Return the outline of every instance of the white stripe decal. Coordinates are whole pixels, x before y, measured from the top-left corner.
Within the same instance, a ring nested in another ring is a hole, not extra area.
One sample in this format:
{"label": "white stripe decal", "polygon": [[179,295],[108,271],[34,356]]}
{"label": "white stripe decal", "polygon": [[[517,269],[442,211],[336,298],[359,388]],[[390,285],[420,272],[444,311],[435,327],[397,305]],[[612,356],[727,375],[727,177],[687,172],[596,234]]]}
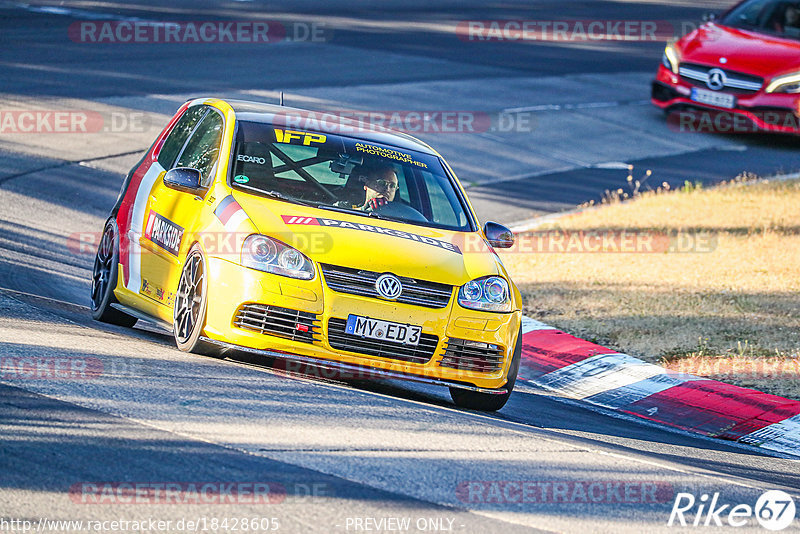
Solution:
{"label": "white stripe decal", "polygon": [[556,328],[523,315],[521,323],[522,329],[522,333],[525,334],[533,331],[544,330],[556,330]]}
{"label": "white stripe decal", "polygon": [[[591,404],[618,411],[633,403],[687,382],[708,379],[703,377],[671,371],[621,353],[606,353],[587,358],[528,381],[531,385],[541,387],[561,393],[568,397],[583,400]],[[741,437],[738,442],[796,456],[800,454],[800,414],[799,414]],[[539,330],[554,330],[556,329],[539,321],[523,316],[522,321],[523,334]]]}
{"label": "white stripe decal", "polygon": [[533,381],[537,384],[550,389],[556,389],[573,398],[581,399],[595,395],[609,390],[623,387],[663,373],[664,368],[650,364],[624,354],[615,353],[593,356],[542,376]]}
{"label": "white stripe decal", "polygon": [[128,238],[130,243],[129,252],[129,280],[127,285],[127,289],[135,293],[139,293],[141,286],[141,249],[139,241],[144,224],[145,213],[148,200],[155,182],[161,172],[164,170],[156,160],[150,167],[143,177],[137,191],[132,211],[131,224],[128,231]]}
{"label": "white stripe decal", "polygon": [[619,409],[657,393],[661,392],[689,381],[698,380],[702,378],[691,375],[680,373],[662,373],[634,383],[626,385],[620,389],[615,390],[611,389],[586,399],[591,402],[612,409]]}
{"label": "white stripe decal", "polygon": [[746,435],[740,438],[739,441],[745,443],[776,451],[797,454],[800,449],[800,414],[799,414]]}

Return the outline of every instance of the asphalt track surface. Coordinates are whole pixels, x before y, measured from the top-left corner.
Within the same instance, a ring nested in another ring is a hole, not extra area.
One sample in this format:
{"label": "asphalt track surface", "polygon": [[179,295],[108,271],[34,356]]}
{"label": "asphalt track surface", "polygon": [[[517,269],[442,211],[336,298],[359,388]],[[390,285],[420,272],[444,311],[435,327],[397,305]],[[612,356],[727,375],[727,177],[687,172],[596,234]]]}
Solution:
{"label": "asphalt track surface", "polygon": [[[3,358],[71,358],[97,371],[75,380],[3,379],[0,383],[0,526],[7,520],[77,520],[152,519],[172,522],[170,528],[149,531],[178,531],[177,521],[228,519],[227,533],[236,517],[276,518],[282,532],[400,531],[405,518],[409,531],[498,532],[665,532],[676,493],[719,494],[720,504],[753,503],[764,490],[778,488],[800,497],[800,478],[796,460],[773,457],[736,445],[670,431],[601,413],[530,387],[523,378],[509,404],[495,416],[453,409],[445,390],[399,382],[344,383],[313,376],[288,376],[260,360],[214,360],[179,353],[168,336],[144,325],[130,330],[93,323],[87,309],[93,250],[81,250],[70,237],[99,230],[127,171],[176,107],[189,96],[218,94],[273,101],[283,89],[288,104],[318,109],[405,110],[471,110],[489,114],[530,113],[535,127],[522,131],[419,135],[441,150],[467,184],[482,218],[512,222],[599,197],[606,188],[623,186],[627,163],[661,181],[722,180],[746,170],[764,175],[798,168],[794,139],[688,134],[669,131],[660,115],[643,102],[662,44],[649,42],[571,43],[465,43],[452,36],[457,21],[493,19],[696,20],[715,3],[610,2],[351,2],[152,2],[67,2],[0,5],[0,89],[4,110],[55,109],[89,110],[138,124],[91,134],[0,134],[0,339]],[[94,45],[69,41],[66,28],[75,21],[108,18],[155,20],[271,20],[324,23],[328,37],[323,42],[265,45]],[[271,483],[276,497],[271,504],[227,503],[176,504],[169,502],[87,504],[69,488],[89,483]],[[493,482],[528,483],[541,491],[533,497],[461,491],[471,483]],[[595,503],[573,492],[600,483],[605,490]],[[641,502],[635,488],[659,487],[658,498]],[[764,531],[754,520],[738,531]],[[570,494],[546,492],[556,484]]]}

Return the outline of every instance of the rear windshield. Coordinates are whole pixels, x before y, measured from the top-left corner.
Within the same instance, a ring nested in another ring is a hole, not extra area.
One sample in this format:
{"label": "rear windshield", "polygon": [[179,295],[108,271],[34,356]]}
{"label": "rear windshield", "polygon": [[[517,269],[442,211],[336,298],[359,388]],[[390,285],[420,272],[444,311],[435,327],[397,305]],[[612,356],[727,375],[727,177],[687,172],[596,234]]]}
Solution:
{"label": "rear windshield", "polygon": [[458,193],[438,158],[428,154],[338,135],[292,130],[259,122],[239,121],[229,182],[232,188],[296,203],[457,231],[472,231],[470,220]]}

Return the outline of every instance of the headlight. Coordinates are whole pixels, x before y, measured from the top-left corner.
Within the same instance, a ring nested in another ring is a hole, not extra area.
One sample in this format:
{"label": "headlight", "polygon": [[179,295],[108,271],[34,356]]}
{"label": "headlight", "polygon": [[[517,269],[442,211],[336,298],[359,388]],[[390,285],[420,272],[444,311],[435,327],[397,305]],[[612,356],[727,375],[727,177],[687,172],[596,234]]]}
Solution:
{"label": "headlight", "polygon": [[495,276],[473,280],[465,284],[460,288],[458,296],[458,302],[462,307],[472,309],[495,312],[507,312],[511,311],[511,306],[510,293],[508,283],[505,279]]}
{"label": "headlight", "polygon": [[675,74],[678,74],[679,70],[679,60],[677,52],[673,45],[667,44],[665,48],[664,52],[662,56],[662,64],[668,69]]}
{"label": "headlight", "polygon": [[770,82],[765,91],[768,93],[800,93],[800,72],[776,77]]}
{"label": "headlight", "polygon": [[246,238],[243,244],[241,255],[241,264],[246,267],[293,278],[308,280],[313,278],[315,273],[311,260],[297,250],[277,240],[261,235],[254,234]]}

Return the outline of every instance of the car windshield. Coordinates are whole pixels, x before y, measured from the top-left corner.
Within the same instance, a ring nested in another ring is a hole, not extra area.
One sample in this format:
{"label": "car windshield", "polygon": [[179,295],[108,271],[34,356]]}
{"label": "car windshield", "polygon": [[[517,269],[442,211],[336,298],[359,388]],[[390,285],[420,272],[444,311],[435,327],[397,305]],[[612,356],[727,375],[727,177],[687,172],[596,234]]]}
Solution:
{"label": "car windshield", "polygon": [[254,121],[239,121],[229,182],[233,189],[326,209],[458,231],[471,231],[470,221],[456,189],[436,156],[349,137],[290,129]]}
{"label": "car windshield", "polygon": [[776,0],[750,0],[736,7],[723,17],[720,23],[727,26],[766,33],[788,38],[800,39],[800,2],[796,1]]}

